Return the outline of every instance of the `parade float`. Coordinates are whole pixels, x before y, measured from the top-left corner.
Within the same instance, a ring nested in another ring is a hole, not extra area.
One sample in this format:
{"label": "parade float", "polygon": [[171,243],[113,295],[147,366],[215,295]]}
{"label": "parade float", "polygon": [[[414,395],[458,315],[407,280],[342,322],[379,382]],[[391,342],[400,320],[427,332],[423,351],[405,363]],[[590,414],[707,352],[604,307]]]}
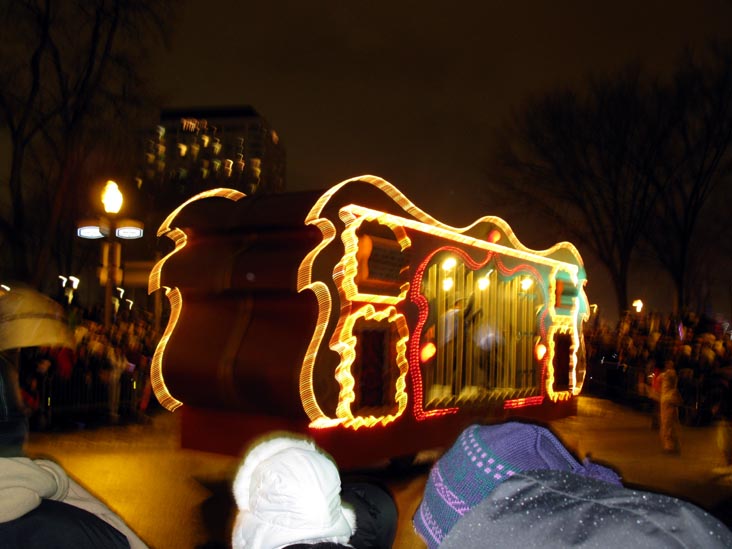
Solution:
{"label": "parade float", "polygon": [[150,273],[149,292],[164,291],[170,306],[168,324],[154,355],[151,374],[155,395],[165,408],[182,414],[182,446],[238,455],[253,437],[280,428],[313,436],[344,467],[363,465],[382,459],[413,455],[423,449],[448,445],[469,422],[491,422],[519,416],[544,419],[573,413],[584,376],[582,325],[588,314],[583,263],[577,249],[567,241],[539,251],[524,247],[504,220],[489,215],[461,228],[446,225],[420,209],[389,182],[371,175],[345,181],[325,191],[246,195],[233,189],[212,189],[189,199],[168,216],[157,232],[172,248]]}

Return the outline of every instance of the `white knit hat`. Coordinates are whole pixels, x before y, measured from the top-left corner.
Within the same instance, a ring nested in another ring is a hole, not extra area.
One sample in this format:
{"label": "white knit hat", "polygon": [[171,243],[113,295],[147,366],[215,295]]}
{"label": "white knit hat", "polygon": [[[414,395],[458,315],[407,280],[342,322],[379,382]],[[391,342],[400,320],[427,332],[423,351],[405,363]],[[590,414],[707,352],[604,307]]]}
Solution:
{"label": "white knit hat", "polygon": [[234,480],[233,491],[239,511],[232,534],[233,549],[275,549],[296,543],[313,543],[323,541],[347,544],[355,529],[355,513],[343,505],[340,498],[341,485],[339,473],[331,458],[315,446],[311,441],[289,435],[269,439],[254,446],[247,455]]}

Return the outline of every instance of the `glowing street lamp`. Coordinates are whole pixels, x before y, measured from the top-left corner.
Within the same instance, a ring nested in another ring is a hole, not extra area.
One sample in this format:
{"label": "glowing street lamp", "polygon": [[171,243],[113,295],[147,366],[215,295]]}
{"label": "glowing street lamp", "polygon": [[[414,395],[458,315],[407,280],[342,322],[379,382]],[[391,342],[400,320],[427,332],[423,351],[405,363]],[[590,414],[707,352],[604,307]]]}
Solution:
{"label": "glowing street lamp", "polygon": [[635,309],[637,314],[641,312],[643,307],[643,302],[639,299],[637,299],[633,301],[632,305]]}
{"label": "glowing street lamp", "polygon": [[105,329],[111,326],[113,286],[119,272],[121,276],[121,244],[114,241],[114,237],[121,239],[137,239],[143,236],[143,224],[139,221],[131,219],[116,219],[116,216],[120,211],[124,202],[124,197],[117,183],[112,180],[108,180],[102,193],[101,200],[107,216],[97,219],[79,221],[77,228],[77,235],[82,238],[91,239],[97,239],[106,238],[102,250],[102,269],[99,280],[105,283],[104,320]]}
{"label": "glowing street lamp", "polygon": [[102,194],[102,202],[106,213],[115,215],[118,214],[123,203],[123,196],[117,183],[111,180],[108,180]]}

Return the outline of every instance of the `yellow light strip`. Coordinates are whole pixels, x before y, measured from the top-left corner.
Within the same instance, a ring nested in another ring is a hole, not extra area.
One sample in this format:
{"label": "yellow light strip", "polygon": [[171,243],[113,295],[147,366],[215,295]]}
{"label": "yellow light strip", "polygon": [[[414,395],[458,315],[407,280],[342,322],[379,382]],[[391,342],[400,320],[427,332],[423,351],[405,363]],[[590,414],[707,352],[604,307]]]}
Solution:
{"label": "yellow light strip", "polygon": [[[457,242],[471,247],[525,260],[534,263],[543,264],[552,268],[549,278],[550,312],[551,323],[563,328],[563,331],[571,331],[573,338],[573,346],[570,358],[570,374],[573,388],[571,392],[554,392],[553,387],[553,366],[554,348],[553,343],[549,346],[547,392],[552,401],[565,400],[580,390],[576,386],[576,372],[578,341],[576,326],[576,306],[571,319],[556,314],[555,278],[559,270],[567,272],[575,284],[577,283],[579,266],[539,255],[534,251],[518,250],[465,235],[456,234],[449,230],[435,227],[380,211],[353,204],[344,207],[339,216],[349,226],[345,230],[342,238],[347,251],[342,261],[345,265],[340,270],[344,271],[343,285],[350,299],[367,300],[372,296],[357,294],[354,279],[358,268],[355,256],[358,242],[355,232],[364,220],[375,221],[386,226],[408,228]],[[388,299],[395,303],[404,299],[402,295],[398,297],[388,296],[377,296],[374,302],[384,303]]]}
{"label": "yellow light strip", "polygon": [[158,229],[157,236],[162,236],[169,230],[172,223],[176,216],[189,204],[202,199],[210,197],[219,197],[226,198],[233,201],[237,201],[247,195],[237,190],[228,188],[215,188],[200,193],[190,198],[184,202],[171,213],[163,222]]}
{"label": "yellow light strip", "polygon": [[321,197],[311,209],[305,221],[306,224],[312,224],[318,220],[326,204],[342,187],[348,184],[361,181],[372,185],[381,190],[395,201],[397,205],[407,213],[423,223],[449,231],[462,234],[481,223],[491,223],[499,227],[505,234],[513,246],[517,249],[540,255],[550,255],[560,249],[568,249],[581,264],[581,257],[574,245],[568,242],[561,242],[543,251],[535,251],[524,246],[518,239],[509,225],[502,218],[494,216],[484,216],[464,228],[457,228],[440,222],[416,206],[402,193],[388,181],[373,175],[364,175],[346,180],[334,186],[325,193]]}
{"label": "yellow light strip", "polygon": [[[351,304],[357,302],[381,305],[395,305],[403,301],[409,289],[409,283],[404,284],[398,297],[359,293],[355,280],[358,270],[356,255],[358,248],[357,230],[364,221],[374,221],[389,227],[397,236],[402,251],[411,245],[404,229],[408,228],[480,249],[551,267],[549,315],[552,321],[548,339],[547,374],[546,384],[547,392],[552,400],[568,398],[571,394],[554,393],[553,388],[553,373],[551,362],[554,352],[553,333],[560,328],[573,330],[573,343],[577,341],[578,304],[570,317],[556,315],[554,277],[559,269],[566,271],[576,285],[582,260],[576,248],[570,242],[561,242],[545,250],[533,250],[523,245],[516,237],[510,226],[503,219],[493,216],[485,216],[463,228],[456,228],[440,222],[417,207],[389,182],[374,176],[366,175],[346,180],[334,186],[321,196],[306,216],[305,224],[319,227],[323,240],[302,261],[298,270],[298,291],[313,289],[319,304],[318,323],[301,370],[300,394],[312,427],[323,428],[345,423],[356,428],[364,425],[371,426],[381,421],[377,418],[350,418],[350,405],[353,400],[353,379],[350,369],[355,351],[355,340],[352,336]],[[414,220],[353,204],[340,208],[339,217],[346,226],[342,235],[345,253],[333,270],[333,279],[342,302],[338,323],[331,339],[331,348],[340,352],[341,360],[336,372],[341,388],[336,413],[339,418],[327,418],[318,405],[312,384],[312,373],[333,306],[333,297],[326,283],[312,280],[314,261],[320,252],[334,239],[337,232],[332,221],[322,216],[323,210],[334,195],[346,185],[358,182],[369,184],[385,193]],[[491,223],[503,232],[513,248],[496,244],[492,238],[484,240],[464,234],[482,223]],[[578,265],[547,257],[561,250],[567,250]],[[578,346],[573,346],[572,367],[575,381],[576,351]]]}
{"label": "yellow light strip", "polygon": [[315,331],[307,350],[300,373],[299,389],[301,401],[304,410],[311,422],[321,421],[327,418],[318,404],[313,390],[313,370],[319,347],[323,339],[332,307],[330,294],[326,285],[321,282],[314,282],[306,287],[314,292],[319,308]]}
{"label": "yellow light strip", "polygon": [[[541,251],[531,250],[522,246],[518,249],[508,247],[455,232],[460,230],[444,226],[434,226],[357,205],[350,205],[343,208],[359,216],[363,216],[390,226],[401,226],[464,244],[471,247],[495,252],[501,254],[553,267],[559,266],[570,274],[576,285],[579,266],[553,259],[546,256],[560,248],[565,248],[571,251],[574,247],[568,243],[561,243],[556,245],[548,250]],[[580,261],[579,254],[576,259]]]}
{"label": "yellow light strip", "polygon": [[356,257],[358,250],[358,237],[355,233],[365,221],[376,221],[388,227],[395,235],[402,252],[411,246],[411,241],[404,230],[403,226],[397,223],[382,222],[382,212],[371,210],[375,214],[371,216],[358,216],[348,215],[351,211],[350,207],[341,209],[340,216],[346,225],[341,237],[344,244],[345,252],[336,270],[344,272],[341,286],[348,300],[352,302],[359,301],[364,302],[390,304],[396,304],[404,300],[409,290],[409,283],[405,282],[400,288],[400,292],[398,296],[359,293],[355,279],[358,272],[358,261]]}
{"label": "yellow light strip", "polygon": [[[373,304],[367,304],[354,313],[347,316],[340,332],[336,337],[332,349],[340,354],[341,360],[336,370],[336,379],[340,385],[339,402],[337,407],[336,414],[341,420],[345,420],[345,426],[357,429],[364,425],[368,427],[378,424],[385,425],[393,421],[403,413],[406,408],[408,399],[405,380],[408,369],[408,362],[406,356],[407,342],[409,338],[409,330],[404,316],[398,313],[393,306],[377,312]],[[359,318],[377,321],[387,319],[389,323],[395,324],[399,337],[396,343],[396,361],[399,372],[395,385],[395,401],[397,405],[396,413],[380,416],[354,417],[350,406],[355,399],[354,387],[355,383],[351,370],[356,354],[357,337],[352,333],[356,322]]]}
{"label": "yellow light strip", "polygon": [[174,242],[174,249],[156,263],[151,271],[148,282],[148,295],[161,288],[162,269],[166,261],[186,245],[187,241],[187,235],[181,230],[176,228],[174,229],[169,229],[165,234],[165,236]]}
{"label": "yellow light strip", "polygon": [[153,391],[161,405],[171,412],[175,410],[184,403],[174,398],[170,393],[164,380],[162,369],[162,363],[165,349],[179,317],[182,306],[182,299],[179,289],[175,289],[165,288],[165,294],[171,305],[171,312],[169,321],[163,334],[156,348],[151,364],[151,369],[150,374]]}
{"label": "yellow light strip", "polygon": [[[585,299],[583,288],[577,298],[573,298],[573,304],[569,316],[557,315],[555,309],[556,304],[555,277],[551,277],[550,308],[551,325],[547,335],[547,341],[549,349],[549,365],[545,382],[545,389],[548,397],[554,402],[567,400],[581,391],[581,387],[577,386],[576,368],[578,361],[577,353],[580,347],[580,299]],[[558,333],[569,333],[572,338],[572,346],[569,358],[570,389],[566,391],[553,391],[554,377],[553,359],[555,351],[554,335]],[[585,312],[581,320],[586,321],[589,315]]]}
{"label": "yellow light strip", "polygon": [[298,268],[297,287],[298,292],[308,289],[314,292],[318,305],[318,317],[315,330],[304,359],[300,374],[299,391],[304,410],[312,422],[328,419],[317,402],[312,381],[312,374],[319,349],[322,342],[332,309],[332,300],[329,289],[325,283],[311,280],[312,266],[315,259],[323,248],[327,246],[335,237],[336,231],[333,223],[326,219],[320,219],[312,222],[321,232],[322,240],[303,260]]}
{"label": "yellow light strip", "polygon": [[[161,289],[162,270],[166,261],[186,245],[187,239],[185,232],[177,228],[171,228],[174,219],[186,206],[198,200],[211,197],[222,197],[233,201],[237,201],[246,195],[234,189],[218,188],[205,191],[190,198],[173,211],[163,222],[157,232],[158,237],[165,236],[173,241],[174,249],[155,264],[150,274],[148,282],[148,294]],[[183,404],[171,395],[164,380],[162,365],[165,349],[178,321],[182,308],[182,295],[179,289],[165,286],[165,295],[171,305],[171,311],[167,326],[156,348],[151,365],[151,383],[156,397],[161,404],[171,412]]]}

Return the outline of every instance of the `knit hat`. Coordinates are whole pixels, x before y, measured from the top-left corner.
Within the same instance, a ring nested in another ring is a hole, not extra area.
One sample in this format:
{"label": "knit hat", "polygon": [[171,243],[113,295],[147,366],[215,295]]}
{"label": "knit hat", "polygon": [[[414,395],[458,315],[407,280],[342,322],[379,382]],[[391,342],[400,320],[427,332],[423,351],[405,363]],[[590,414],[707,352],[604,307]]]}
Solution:
{"label": "knit hat", "polygon": [[458,520],[472,508],[483,500],[503,481],[520,471],[549,469],[569,472],[596,478],[621,486],[620,478],[611,470],[585,460],[584,464],[578,463],[553,434],[545,428],[534,425],[515,422],[489,426],[473,425],[464,430],[453,445],[432,467],[425,490],[423,499],[413,518],[414,527],[431,549],[436,548]]}
{"label": "knit hat", "polygon": [[332,459],[311,441],[289,435],[278,436],[256,444],[247,455],[236,476],[233,486],[234,495],[239,511],[233,530],[232,543],[234,549],[274,549],[296,543],[314,543],[320,541],[347,543],[355,530],[355,513],[342,505],[340,494],[341,485],[339,473]]}

